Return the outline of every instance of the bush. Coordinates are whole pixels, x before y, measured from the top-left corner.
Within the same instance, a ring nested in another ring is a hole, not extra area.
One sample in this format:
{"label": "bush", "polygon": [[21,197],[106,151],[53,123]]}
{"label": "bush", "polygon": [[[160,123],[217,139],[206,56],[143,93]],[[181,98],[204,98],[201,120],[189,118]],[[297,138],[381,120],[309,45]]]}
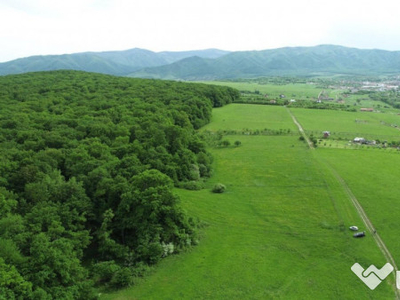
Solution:
{"label": "bush", "polygon": [[116,264],[113,260],[109,261],[100,262],[94,265],[92,270],[94,277],[98,283],[108,283],[114,277],[112,276],[122,268]]}
{"label": "bush", "polygon": [[162,245],[163,249],[163,255],[161,256],[165,257],[169,255],[174,253],[174,247],[173,243],[171,243],[165,244],[163,241]]}
{"label": "bush", "polygon": [[220,142],[220,144],[222,147],[226,147],[230,146],[230,141],[228,140],[224,140]]}
{"label": "bush", "polygon": [[210,173],[206,165],[202,164],[199,164],[199,168],[200,176],[203,177],[209,177],[210,175]]}
{"label": "bush", "polygon": [[190,168],[189,177],[190,180],[196,181],[200,179],[200,171],[198,166],[194,164],[192,164]]}
{"label": "bush", "polygon": [[151,267],[146,264],[142,262],[138,262],[132,269],[131,267],[132,276],[137,277],[142,277],[151,270]]}
{"label": "bush", "polygon": [[184,182],[180,184],[180,188],[181,187],[188,190],[199,190],[203,189],[203,183],[198,181],[187,181],[189,182]]}
{"label": "bush", "polygon": [[134,277],[130,268],[126,267],[124,267],[119,270],[113,274],[113,275],[110,282],[111,287],[116,288],[120,288],[127,287],[132,285],[134,280]]}
{"label": "bush", "polygon": [[226,186],[220,183],[218,183],[213,187],[212,192],[215,193],[221,193],[225,192],[226,188]]}

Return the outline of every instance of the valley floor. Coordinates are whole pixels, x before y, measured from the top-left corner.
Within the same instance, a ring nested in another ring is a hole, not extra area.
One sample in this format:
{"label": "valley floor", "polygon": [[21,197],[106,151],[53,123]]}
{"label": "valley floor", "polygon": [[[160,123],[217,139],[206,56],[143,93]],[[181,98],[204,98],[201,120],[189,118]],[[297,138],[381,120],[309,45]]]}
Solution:
{"label": "valley floor", "polygon": [[[348,192],[335,174],[337,172],[361,204],[396,261],[400,261],[400,242],[395,239],[398,228],[395,211],[400,211],[399,192],[394,189],[393,184],[400,174],[396,167],[400,161],[398,153],[361,149],[318,148],[312,151],[305,142],[299,140],[300,134],[287,134],[297,132],[297,128],[286,108],[277,106],[231,104],[214,110],[212,122],[201,130],[213,132],[232,130],[253,132],[267,128],[276,130],[283,129],[279,135],[233,134],[224,136],[232,146],[237,139],[241,142],[241,146],[217,147],[210,149],[214,157],[214,174],[206,183],[206,188],[199,191],[177,190],[189,215],[199,218],[205,226],[200,230],[201,236],[200,244],[188,252],[164,259],[150,275],[138,281],[133,287],[119,292],[101,295],[100,299],[395,299],[394,277],[390,276],[372,292],[349,268],[357,262],[365,268],[373,263],[379,268],[386,264],[386,259],[355,209]],[[348,227],[352,225],[358,225],[361,231],[367,230],[367,236],[362,239],[354,239]],[[220,182],[228,187],[224,194],[211,194],[211,187]],[[298,116],[296,110],[291,111],[307,132],[309,128],[302,121],[302,113]]]}

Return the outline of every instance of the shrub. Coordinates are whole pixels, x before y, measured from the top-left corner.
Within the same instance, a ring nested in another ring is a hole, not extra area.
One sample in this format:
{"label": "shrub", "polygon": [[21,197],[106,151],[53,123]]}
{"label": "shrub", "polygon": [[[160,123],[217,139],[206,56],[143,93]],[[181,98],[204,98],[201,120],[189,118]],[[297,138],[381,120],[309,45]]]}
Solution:
{"label": "shrub", "polygon": [[230,141],[228,140],[225,140],[221,141],[220,145],[224,147],[226,147],[230,146]]}
{"label": "shrub", "polygon": [[234,145],[237,147],[241,145],[241,141],[238,141],[238,140],[234,142]]}
{"label": "shrub", "polygon": [[93,266],[93,271],[94,277],[98,283],[108,283],[112,279],[113,275],[121,269],[121,267],[116,264],[112,259],[111,261],[107,261],[101,262],[98,263]]}
{"label": "shrub", "polygon": [[203,183],[199,181],[189,181],[187,182],[181,183],[180,186],[185,189],[190,190],[199,190],[203,189]]}
{"label": "shrub", "polygon": [[221,193],[225,192],[226,188],[226,186],[220,183],[218,183],[213,187],[212,192],[215,193]]}
{"label": "shrub", "polygon": [[146,264],[142,262],[138,262],[132,269],[131,267],[132,275],[132,276],[137,277],[142,277],[148,272],[151,270],[151,267]]}
{"label": "shrub", "polygon": [[200,179],[200,172],[199,168],[196,164],[192,164],[190,168],[189,177],[190,180],[192,180],[196,181]]}
{"label": "shrub", "polygon": [[209,177],[210,174],[208,169],[206,165],[202,164],[199,164],[199,168],[200,176],[203,177]]}
{"label": "shrub", "polygon": [[131,286],[133,283],[134,277],[130,268],[126,267],[124,267],[119,270],[113,274],[113,275],[110,282],[111,287],[116,288],[121,288]]}
{"label": "shrub", "polygon": [[171,243],[165,244],[163,241],[162,245],[163,249],[163,255],[161,256],[165,257],[169,255],[174,253],[174,247],[173,243]]}

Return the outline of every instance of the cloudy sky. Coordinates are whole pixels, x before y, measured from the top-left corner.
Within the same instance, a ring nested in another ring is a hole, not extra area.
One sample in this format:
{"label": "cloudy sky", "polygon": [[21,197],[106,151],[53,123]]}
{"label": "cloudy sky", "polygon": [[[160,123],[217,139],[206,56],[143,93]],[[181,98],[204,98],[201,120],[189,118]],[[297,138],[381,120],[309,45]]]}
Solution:
{"label": "cloudy sky", "polygon": [[23,0],[0,0],[0,62],[33,55],[59,54],[90,51],[124,50],[137,47],[157,51],[174,51],[216,48],[233,51],[248,50],[259,50],[290,46],[313,46],[321,44],[333,44],[361,48],[376,48],[388,50],[400,50],[400,0],[337,0],[333,1],[313,0],[188,0]]}

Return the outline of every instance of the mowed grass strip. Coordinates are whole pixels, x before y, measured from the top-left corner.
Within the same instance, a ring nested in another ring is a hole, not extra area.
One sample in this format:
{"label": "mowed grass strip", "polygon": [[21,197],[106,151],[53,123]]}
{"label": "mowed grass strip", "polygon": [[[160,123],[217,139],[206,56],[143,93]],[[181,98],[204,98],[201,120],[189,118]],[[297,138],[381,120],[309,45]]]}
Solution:
{"label": "mowed grass strip", "polygon": [[[330,174],[315,160],[311,151],[297,137],[279,136],[227,136],[230,141],[240,140],[243,146],[211,149],[215,159],[215,174],[207,183],[206,189],[199,191],[176,190],[181,197],[183,206],[191,216],[199,217],[207,226],[201,229],[201,243],[189,252],[164,259],[148,277],[138,281],[134,287],[114,294],[102,295],[104,299],[365,299],[392,299],[394,294],[387,281],[371,292],[349,269],[356,261],[366,267],[373,262],[378,266],[384,265],[384,259],[371,238],[353,239],[347,227],[354,224],[362,224],[357,214],[346,199],[343,191]],[[213,185],[220,182],[228,186],[225,194],[214,194],[210,192]],[[227,109],[227,115],[232,116],[228,106],[218,110]],[[240,122],[241,114],[238,110],[236,117]],[[263,111],[271,107],[262,106]],[[242,105],[242,112],[247,107]]]}

